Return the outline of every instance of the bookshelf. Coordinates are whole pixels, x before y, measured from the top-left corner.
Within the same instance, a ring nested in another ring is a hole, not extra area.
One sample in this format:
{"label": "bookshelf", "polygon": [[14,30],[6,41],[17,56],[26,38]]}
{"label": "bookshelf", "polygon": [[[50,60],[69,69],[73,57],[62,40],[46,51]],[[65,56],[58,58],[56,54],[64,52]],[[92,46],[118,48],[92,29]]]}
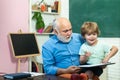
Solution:
{"label": "bookshelf", "polygon": [[[29,9],[30,7],[29,14],[30,12],[29,17],[29,31],[32,32],[36,33],[37,34],[52,34],[52,27],[50,27],[53,20],[58,17],[60,16],[60,9],[61,5],[60,0],[45,0],[47,1],[43,0],[30,0],[29,5],[30,5]],[[42,19],[44,23],[44,28],[42,32],[38,32],[38,30],[36,28],[36,20],[33,20],[32,17],[33,17],[35,13],[41,13]],[[47,29],[49,25],[49,28],[50,26],[49,30],[45,31],[46,27]],[[44,4],[44,7],[41,6]]]}

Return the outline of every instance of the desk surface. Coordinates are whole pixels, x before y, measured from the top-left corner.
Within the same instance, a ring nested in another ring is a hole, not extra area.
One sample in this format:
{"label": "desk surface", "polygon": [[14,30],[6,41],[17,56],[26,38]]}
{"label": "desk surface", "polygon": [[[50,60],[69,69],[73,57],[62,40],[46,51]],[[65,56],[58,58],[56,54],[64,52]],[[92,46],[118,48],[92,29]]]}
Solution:
{"label": "desk surface", "polygon": [[[41,75],[39,76],[31,77],[20,79],[16,79],[19,80],[70,80],[68,79],[57,76],[47,75]],[[4,77],[0,76],[0,80],[7,80],[9,79],[4,79]]]}

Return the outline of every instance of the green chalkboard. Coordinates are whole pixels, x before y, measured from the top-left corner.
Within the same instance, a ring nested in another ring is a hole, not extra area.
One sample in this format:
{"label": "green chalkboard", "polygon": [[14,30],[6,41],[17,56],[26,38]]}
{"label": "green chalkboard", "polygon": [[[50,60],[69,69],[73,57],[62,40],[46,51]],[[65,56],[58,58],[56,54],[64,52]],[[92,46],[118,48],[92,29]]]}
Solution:
{"label": "green chalkboard", "polygon": [[97,22],[99,27],[101,31],[101,35],[99,36],[104,37],[120,37],[120,0],[69,0],[69,17],[73,27],[73,32],[81,33],[80,32],[80,28],[82,24],[86,21],[93,21]]}

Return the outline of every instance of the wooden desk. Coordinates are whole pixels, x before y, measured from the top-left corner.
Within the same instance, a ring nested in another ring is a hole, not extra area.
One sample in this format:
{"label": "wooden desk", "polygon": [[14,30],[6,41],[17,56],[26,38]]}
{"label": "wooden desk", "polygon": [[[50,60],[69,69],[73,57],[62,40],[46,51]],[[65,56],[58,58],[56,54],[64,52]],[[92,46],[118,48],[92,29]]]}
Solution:
{"label": "wooden desk", "polygon": [[[46,75],[41,75],[39,76],[31,77],[20,79],[16,79],[19,80],[71,80],[69,79],[63,78],[58,76]],[[7,80],[9,79],[4,79],[4,77],[0,76],[0,80]]]}

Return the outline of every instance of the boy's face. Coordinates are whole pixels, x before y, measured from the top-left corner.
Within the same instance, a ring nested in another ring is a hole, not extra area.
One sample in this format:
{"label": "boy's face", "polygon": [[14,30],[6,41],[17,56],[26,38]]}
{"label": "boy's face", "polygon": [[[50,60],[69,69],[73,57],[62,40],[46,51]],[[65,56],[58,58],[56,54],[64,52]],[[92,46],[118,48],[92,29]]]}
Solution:
{"label": "boy's face", "polygon": [[87,35],[86,33],[84,37],[89,45],[95,45],[97,42],[97,35],[98,37],[97,33],[91,33],[89,34],[88,32]]}

